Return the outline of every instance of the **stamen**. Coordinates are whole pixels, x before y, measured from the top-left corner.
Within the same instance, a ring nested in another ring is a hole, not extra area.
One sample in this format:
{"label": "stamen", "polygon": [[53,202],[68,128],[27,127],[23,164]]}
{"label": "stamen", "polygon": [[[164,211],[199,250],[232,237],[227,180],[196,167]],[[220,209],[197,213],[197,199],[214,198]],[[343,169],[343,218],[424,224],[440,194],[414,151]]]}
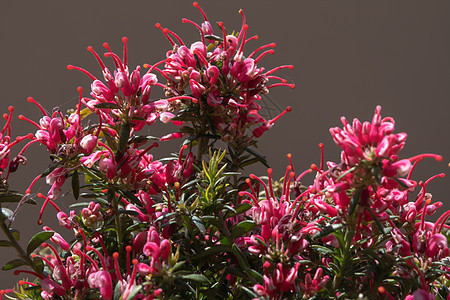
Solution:
{"label": "stamen", "polygon": [[286,188],[286,184],[288,179],[289,174],[291,171],[291,166],[287,166],[284,178],[283,179],[283,187],[282,191],[284,192]]}
{"label": "stamen", "polygon": [[438,224],[439,220],[441,223],[437,231],[437,233],[440,233],[442,229],[445,224],[445,223],[450,216],[450,209],[443,214],[441,216],[436,222],[434,227],[433,230],[433,235],[435,230],[435,229]]}
{"label": "stamen", "polygon": [[306,174],[311,173],[312,173],[313,170],[311,169],[312,168],[308,169],[303,172],[297,177],[296,181],[299,182],[301,178],[303,178]]}
{"label": "stamen", "polygon": [[268,124],[270,125],[277,121],[280,118],[285,114],[288,112],[290,112],[292,110],[291,106],[289,106],[284,110],[286,111],[284,111],[277,116],[271,120],[269,120]]}
{"label": "stamen", "polygon": [[36,101],[31,97],[28,97],[27,100],[28,102],[33,103],[35,104],[45,117],[46,115],[47,117],[47,114],[43,107]]}
{"label": "stamen", "polygon": [[199,30],[201,35],[202,43],[205,44],[205,39],[203,31],[201,27],[202,26],[200,26],[196,23],[188,19],[184,18],[182,20],[183,23],[188,23],[193,25]]}
{"label": "stamen", "polygon": [[227,50],[227,46],[226,33],[223,23],[224,22],[217,22],[218,26],[222,29],[223,37],[223,46],[225,51]]}
{"label": "stamen", "polygon": [[250,193],[246,191],[240,191],[239,194],[239,196],[243,196],[245,195],[250,197],[256,207],[260,207],[258,200],[255,197],[255,196]]}
{"label": "stamen", "polygon": [[37,197],[45,199],[45,201],[42,207],[41,208],[38,221],[38,225],[42,225],[43,222],[42,217],[45,209],[48,203],[49,203],[59,212],[61,212],[61,209],[48,197],[47,197],[40,193],[39,194],[38,192]]}
{"label": "stamen", "polygon": [[[240,46],[238,53],[242,53],[243,52],[243,48],[245,43],[246,36],[248,28],[248,25],[244,24],[242,28],[243,32],[243,38],[241,43]],[[238,38],[238,43],[239,41],[239,36]]]}
{"label": "stamen", "polygon": [[130,252],[132,251],[132,247],[130,246],[126,246],[127,260],[126,258],[127,262],[127,276],[129,276],[131,272],[130,267]]}
{"label": "stamen", "polygon": [[11,122],[14,109],[14,107],[9,105],[8,110],[10,113],[7,118],[7,121],[2,130],[0,133],[0,135],[3,135],[6,130],[10,127],[10,124]]}
{"label": "stamen", "polygon": [[253,52],[247,57],[250,58],[258,52],[266,48],[272,47],[270,48],[272,48],[276,46],[276,44],[274,43],[270,43],[272,44],[268,44],[260,47],[253,51]]}
{"label": "stamen", "polygon": [[191,100],[195,103],[198,103],[198,99],[188,96],[177,96],[175,97],[164,99],[165,100],[169,102],[170,102],[181,99],[186,99]]}
{"label": "stamen", "polygon": [[[29,119],[22,115],[20,115],[19,114],[18,119],[22,121],[24,120],[30,123],[36,127],[40,130],[44,129],[38,124],[34,121]],[[0,133],[0,134],[4,134],[2,133]]]}
{"label": "stamen", "polygon": [[119,252],[118,254],[118,252],[114,252],[112,256],[113,256],[114,260],[114,264],[117,277],[119,282],[123,282],[121,281],[123,280],[121,275],[120,270],[118,263]]}
{"label": "stamen", "polygon": [[423,159],[421,158],[419,159],[417,159],[412,166],[408,175],[406,179],[409,180],[410,180],[410,179],[412,175],[413,171],[418,163],[419,162]]}
{"label": "stamen", "polygon": [[267,171],[268,175],[268,179],[270,194],[271,197],[275,199],[272,183],[272,179],[271,176],[273,172],[273,169],[271,168],[270,167]]}
{"label": "stamen", "polygon": [[161,30],[161,31],[171,44],[173,46],[177,45],[176,44],[165,31],[160,24],[161,23],[156,23],[155,26],[156,28]]}
{"label": "stamen", "polygon": [[287,157],[290,163],[291,169],[294,173],[295,172],[294,169],[294,167],[292,161],[292,155],[293,154],[289,153],[288,152]]}
{"label": "stamen", "polygon": [[323,170],[324,168],[324,153],[323,149],[324,145],[321,143],[319,143],[319,147],[321,151],[321,158],[320,169]]}
{"label": "stamen", "polygon": [[146,64],[142,65],[145,67],[143,68],[149,68],[149,71],[148,69],[147,73],[151,73],[156,67],[156,66],[160,65],[164,63],[168,63],[172,61],[171,57],[161,61],[153,65]]}
{"label": "stamen", "polygon": [[93,251],[99,258],[103,267],[103,270],[107,271],[108,270],[103,255],[96,249],[88,245],[86,247],[87,252],[88,251]]}
{"label": "stamen", "polygon": [[79,71],[83,73],[89,77],[93,80],[97,80],[97,78],[89,72],[86,70],[82,68],[71,65],[68,65],[67,68],[68,70],[72,70],[74,69]]}
{"label": "stamen", "polygon": [[114,61],[119,67],[122,72],[125,72],[125,68],[121,60],[116,54],[112,52],[109,52],[104,54],[105,57],[111,57]]}
{"label": "stamen", "polygon": [[295,87],[295,84],[280,83],[276,83],[268,86],[265,87],[268,89],[279,86],[287,86],[291,88],[292,89],[296,88]]}
{"label": "stamen", "polygon": [[265,55],[270,54],[272,55],[276,52],[272,49],[268,50],[265,51],[257,57],[254,61],[256,63],[258,63]]}
{"label": "stamen", "polygon": [[[243,20],[242,24],[241,29],[238,36],[238,43],[241,38],[244,31],[244,27],[246,24],[246,20],[245,15],[242,9],[240,9],[239,11],[239,15],[240,13],[241,15],[243,19]],[[245,41],[245,38],[244,39]]]}
{"label": "stamen", "polygon": [[103,70],[107,69],[106,68],[102,60],[93,48],[92,46],[88,46],[87,49],[88,51],[92,53],[98,62],[100,66],[102,69]]}
{"label": "stamen", "polygon": [[198,2],[193,2],[193,6],[199,9],[199,10],[203,17],[205,21],[208,21],[207,17],[205,13],[201,7],[199,6]]}
{"label": "stamen", "polygon": [[423,154],[422,154],[414,156],[408,159],[412,162],[419,159],[427,157],[435,158],[436,161],[441,161],[443,160],[442,156],[434,154],[427,153]]}
{"label": "stamen", "polygon": [[252,40],[258,40],[259,38],[259,36],[257,35],[255,35],[251,37],[246,40],[245,43],[247,43]]}
{"label": "stamen", "polygon": [[275,68],[270,70],[263,74],[266,76],[271,74],[279,70],[289,68],[287,69],[293,70],[294,68],[294,66],[292,65],[284,65],[276,67]]}
{"label": "stamen", "polygon": [[124,42],[123,55],[123,60],[125,67],[127,64],[127,43],[128,39],[127,37],[123,37],[122,40],[123,44]]}
{"label": "stamen", "polygon": [[179,157],[178,162],[180,165],[183,157],[183,154],[184,150],[188,148],[188,145],[183,145],[180,150],[179,153]]}
{"label": "stamen", "polygon": [[20,275],[18,274],[24,273],[36,276],[37,277],[42,280],[43,279],[45,279],[45,277],[33,271],[27,270],[15,270],[14,273],[15,276]]}
{"label": "stamen", "polygon": [[167,33],[169,33],[175,37],[181,45],[185,45],[181,38],[176,34],[172,31],[167,28],[164,28],[164,31]]}

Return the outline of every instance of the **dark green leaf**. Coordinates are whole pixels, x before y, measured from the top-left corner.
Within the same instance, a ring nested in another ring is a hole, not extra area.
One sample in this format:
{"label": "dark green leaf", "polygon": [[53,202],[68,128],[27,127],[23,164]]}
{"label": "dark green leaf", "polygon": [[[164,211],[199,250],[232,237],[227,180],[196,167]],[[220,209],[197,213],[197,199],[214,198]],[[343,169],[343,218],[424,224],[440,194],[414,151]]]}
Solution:
{"label": "dark green leaf", "polygon": [[0,247],[10,247],[14,245],[10,242],[11,241],[6,240],[0,240]]}
{"label": "dark green leaf", "polygon": [[4,271],[13,269],[17,267],[22,266],[27,264],[24,260],[20,259],[14,259],[5,264],[2,268]]}
{"label": "dark green leaf", "polygon": [[315,234],[313,238],[316,239],[326,236],[334,232],[339,229],[340,229],[345,225],[342,223],[337,223],[339,224],[334,224],[326,226],[318,233],[316,235]]}
{"label": "dark green leaf", "polygon": [[50,231],[43,231],[36,234],[32,237],[28,243],[27,248],[27,255],[29,255],[38,247],[47,240],[53,236],[54,232]]}
{"label": "dark green leaf", "polygon": [[0,194],[0,202],[3,203],[16,203],[21,201],[24,196],[22,194],[9,191],[11,192],[1,193]]}
{"label": "dark green leaf", "polygon": [[249,264],[247,260],[242,252],[236,244],[233,244],[232,247],[232,251],[234,255],[238,261],[240,266],[245,270],[245,269],[250,268]]}
{"label": "dark green leaf", "polygon": [[72,187],[72,191],[75,199],[78,199],[80,192],[80,184],[78,170],[75,170],[72,174],[72,182],[71,180]]}
{"label": "dark green leaf", "polygon": [[35,268],[36,269],[42,272],[44,270],[44,266],[42,258],[38,256],[34,256],[33,259],[33,264]]}
{"label": "dark green leaf", "polygon": [[264,156],[260,155],[259,153],[248,147],[246,147],[245,150],[256,157],[263,165],[269,168],[270,168],[270,167],[267,162],[267,161]]}
{"label": "dark green leaf", "polygon": [[200,274],[188,274],[186,275],[182,275],[181,278],[185,280],[191,280],[197,282],[208,284],[209,284],[209,280],[204,276]]}
{"label": "dark green leaf", "polygon": [[102,102],[104,103],[100,103],[93,106],[99,109],[118,109],[121,107],[115,103],[107,102]]}
{"label": "dark green leaf", "polygon": [[204,235],[206,234],[206,229],[203,223],[199,217],[198,216],[194,216],[193,215],[192,220],[203,236]]}
{"label": "dark green leaf", "polygon": [[255,222],[248,220],[246,220],[239,223],[233,228],[232,233],[232,237],[236,238],[241,236],[247,233],[257,227],[257,225]]}
{"label": "dark green leaf", "polygon": [[363,189],[363,187],[362,187],[357,190],[356,191],[352,199],[351,200],[349,208],[349,215],[353,215],[354,212],[356,208],[360,201],[361,196]]}

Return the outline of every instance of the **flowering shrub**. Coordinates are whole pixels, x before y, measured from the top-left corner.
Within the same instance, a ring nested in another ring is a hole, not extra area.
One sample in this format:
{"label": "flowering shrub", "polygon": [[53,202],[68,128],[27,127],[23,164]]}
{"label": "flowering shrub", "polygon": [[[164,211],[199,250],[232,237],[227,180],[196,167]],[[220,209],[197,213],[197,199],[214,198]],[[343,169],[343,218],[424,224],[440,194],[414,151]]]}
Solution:
{"label": "flowering shrub", "polygon": [[[336,145],[342,149],[340,162],[325,162],[322,154],[321,162],[300,173],[295,173],[290,153],[285,175],[279,182],[272,177],[272,168],[265,177],[244,174],[247,166],[258,162],[268,165],[264,157],[255,151],[258,140],[290,107],[273,119],[267,120],[260,115],[262,95],[277,86],[295,87],[273,73],[281,69],[292,69],[292,65],[284,65],[267,71],[259,65],[264,56],[273,53],[274,44],[263,45],[250,52],[246,49],[259,37],[247,37],[248,26],[241,10],[243,21],[240,31],[229,33],[221,21],[217,23],[221,33],[215,35],[211,23],[198,4],[194,3],[205,20],[200,24],[184,19],[200,31],[200,40],[187,46],[177,34],[157,24],[171,45],[166,57],[152,65],[143,65],[148,69],[143,75],[139,66],[131,72],[127,63],[127,38],[123,38],[123,56],[116,55],[105,42],[105,57],[112,59],[113,72],[92,47],[88,48],[100,65],[102,77],[98,78],[83,68],[69,65],[67,69],[80,71],[93,80],[89,98],[80,86],[78,105],[66,114],[55,108],[50,115],[35,99],[28,98],[43,114],[38,122],[21,115],[20,119],[37,128],[36,133],[12,138],[10,125],[14,109],[10,107],[0,134],[0,204],[17,203],[16,210],[1,207],[0,226],[7,239],[0,241],[1,246],[14,248],[19,256],[2,267],[24,278],[15,289],[0,290],[0,299],[213,299],[450,299],[450,264],[448,242],[448,210],[432,223],[425,218],[435,214],[442,203],[433,201],[426,185],[444,173],[419,182],[412,179],[414,167],[426,157],[442,160],[440,155],[425,154],[400,159],[399,154],[405,143],[407,133],[394,133],[394,119],[381,117],[381,108],[377,106],[372,122],[348,121],[342,117],[343,127],[329,129]],[[42,214],[49,205],[55,209],[60,229],[45,226],[22,248],[12,222],[22,204],[42,202],[37,224],[43,225]],[[9,189],[8,178],[27,162],[28,148],[40,143],[49,152],[51,160],[47,169],[33,180],[23,194]],[[158,160],[150,152],[159,145],[154,140],[182,139],[177,154]],[[158,139],[141,133],[160,122],[173,123],[179,129]],[[75,202],[70,211],[60,210],[58,203],[62,189],[69,184]],[[44,178],[49,187],[47,193],[31,197],[35,184]],[[165,98],[157,100],[151,99],[151,89],[164,88]],[[310,173],[316,174],[308,181],[303,180]],[[19,151],[13,151],[26,142]]]}

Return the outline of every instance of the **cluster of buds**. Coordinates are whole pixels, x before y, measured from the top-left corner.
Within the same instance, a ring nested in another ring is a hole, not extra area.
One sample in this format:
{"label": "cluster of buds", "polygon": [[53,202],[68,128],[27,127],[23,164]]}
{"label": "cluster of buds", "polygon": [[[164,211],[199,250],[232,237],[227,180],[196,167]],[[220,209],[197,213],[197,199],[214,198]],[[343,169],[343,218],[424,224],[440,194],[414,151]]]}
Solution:
{"label": "cluster of buds", "polygon": [[[228,34],[222,21],[217,23],[222,31],[219,36],[214,35],[212,26],[204,12],[195,1],[194,6],[198,8],[203,16],[204,22],[200,25],[188,19],[183,19],[183,22],[192,24],[200,31],[201,41],[194,42],[188,47],[178,35],[166,28],[162,28],[160,24],[155,25],[161,30],[172,45],[172,49],[167,52],[167,58],[163,69],[158,71],[168,80],[165,88],[167,97],[190,95],[195,98],[194,102],[198,104],[201,116],[207,116],[214,124],[214,128],[224,141],[232,144],[247,143],[249,138],[258,138],[267,130],[271,128],[279,116],[271,120],[264,119],[259,113],[261,107],[258,103],[262,95],[267,94],[271,88],[278,86],[287,86],[294,88],[294,84],[289,84],[283,79],[271,74],[281,69],[293,69],[293,65],[283,65],[268,71],[256,65],[266,54],[273,54],[274,43],[261,46],[248,55],[244,55],[244,46],[253,40],[257,40],[258,36],[247,38],[248,25],[246,24],[243,10],[239,11],[243,18],[241,29],[237,35]],[[251,135],[247,137],[247,130],[256,126]],[[280,81],[276,83],[268,84],[271,79]],[[280,116],[291,110],[290,106]],[[263,51],[259,56],[255,57],[259,51]],[[173,102],[175,106],[180,103]]]}

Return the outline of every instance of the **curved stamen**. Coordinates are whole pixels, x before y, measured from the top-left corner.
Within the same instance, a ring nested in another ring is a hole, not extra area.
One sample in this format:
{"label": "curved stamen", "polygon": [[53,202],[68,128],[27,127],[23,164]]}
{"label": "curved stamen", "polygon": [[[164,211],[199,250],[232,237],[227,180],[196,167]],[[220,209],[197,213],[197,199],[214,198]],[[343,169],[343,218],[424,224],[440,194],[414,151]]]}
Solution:
{"label": "curved stamen", "polygon": [[86,70],[82,68],[71,65],[68,65],[67,68],[68,70],[72,70],[74,69],[79,71],[83,73],[92,79],[93,81],[97,80],[97,78],[89,72]]}
{"label": "curved stamen", "polygon": [[164,30],[160,24],[161,23],[156,23],[155,26],[156,28],[161,30],[161,31],[171,44],[173,46],[177,45],[176,44]]}

